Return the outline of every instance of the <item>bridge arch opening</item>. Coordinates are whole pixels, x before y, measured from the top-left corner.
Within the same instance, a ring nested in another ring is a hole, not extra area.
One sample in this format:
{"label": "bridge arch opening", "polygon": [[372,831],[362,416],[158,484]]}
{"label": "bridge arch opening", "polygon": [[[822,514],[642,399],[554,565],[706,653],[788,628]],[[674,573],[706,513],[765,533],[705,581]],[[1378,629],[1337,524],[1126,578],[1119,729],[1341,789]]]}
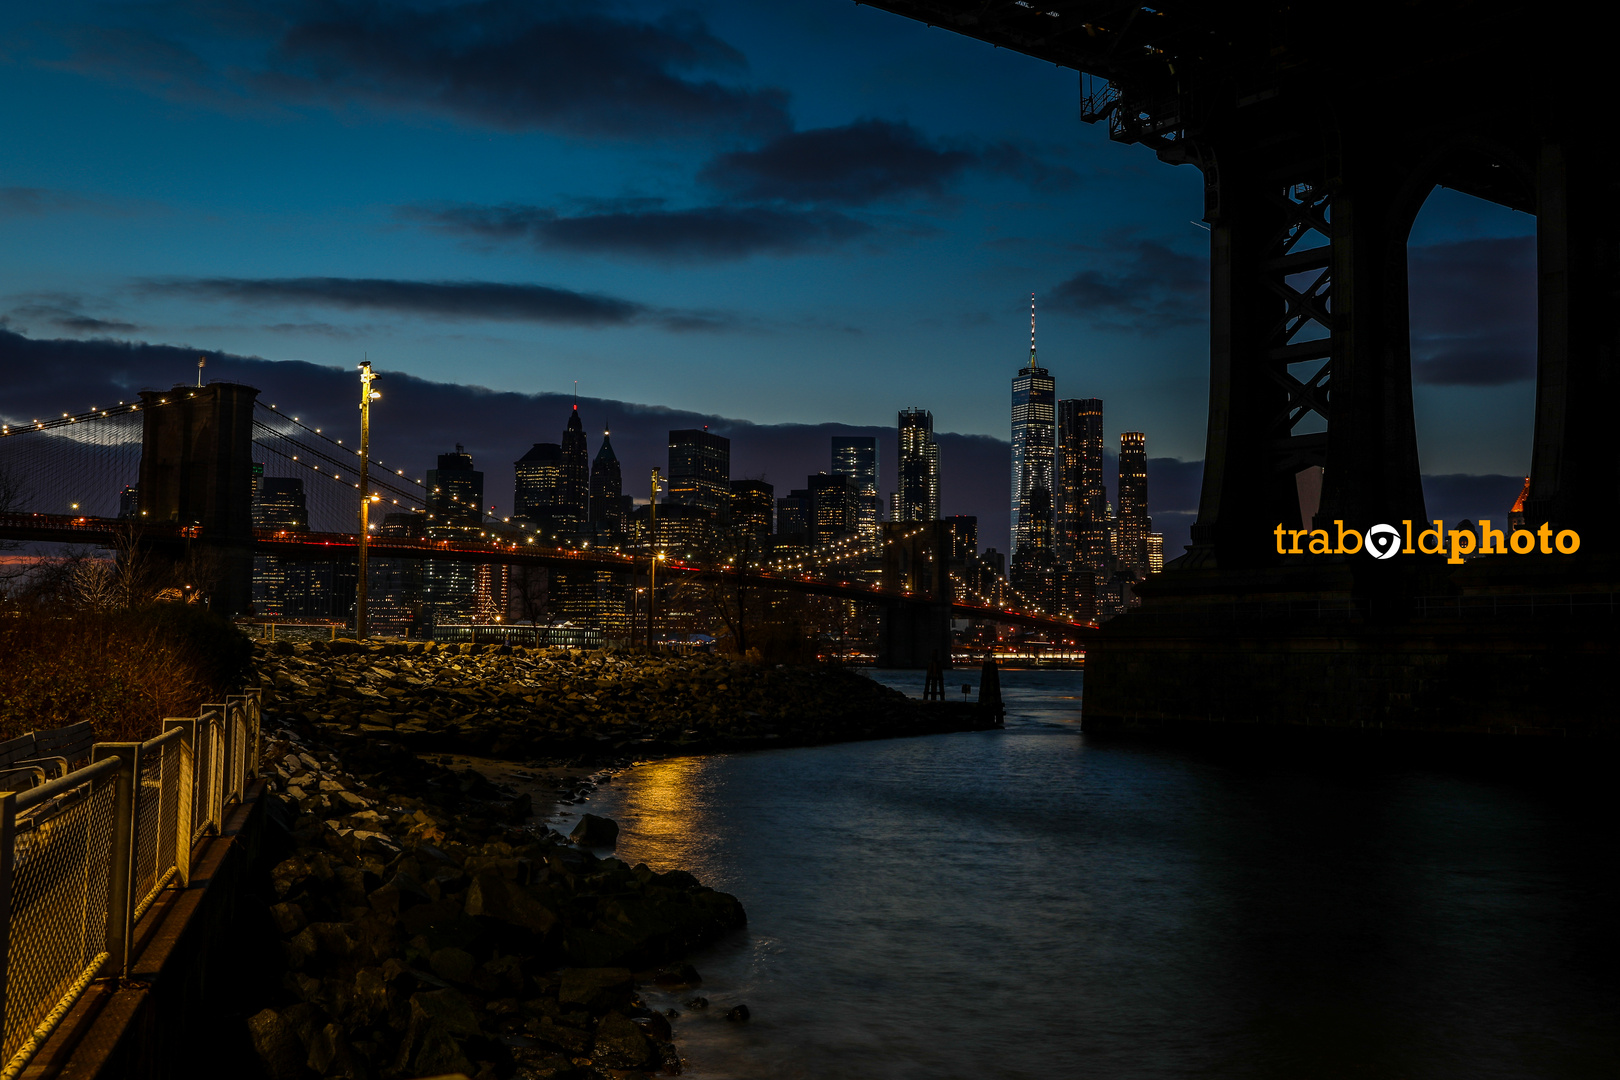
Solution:
{"label": "bridge arch opening", "polygon": [[1438,185],[1428,193],[1416,215],[1406,248],[1414,420],[1427,517],[1449,523],[1490,519],[1496,528],[1505,522],[1530,471],[1535,421],[1537,338],[1536,219],[1530,212]]}

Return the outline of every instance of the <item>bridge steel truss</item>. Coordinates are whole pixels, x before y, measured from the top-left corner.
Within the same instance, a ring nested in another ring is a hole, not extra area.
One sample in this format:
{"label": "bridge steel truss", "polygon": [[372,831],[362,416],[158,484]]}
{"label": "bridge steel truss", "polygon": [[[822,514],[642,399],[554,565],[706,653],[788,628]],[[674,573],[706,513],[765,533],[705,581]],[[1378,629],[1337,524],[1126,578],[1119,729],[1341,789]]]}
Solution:
{"label": "bridge steel truss", "polygon": [[1202,171],[1211,247],[1211,385],[1204,484],[1186,567],[1252,568],[1277,560],[1270,533],[1277,524],[1299,527],[1297,472],[1315,465],[1324,469],[1318,526],[1341,518],[1351,527],[1425,517],[1413,409],[1405,244],[1417,212],[1435,186],[1447,186],[1536,216],[1538,293],[1535,429],[1527,513],[1531,523],[1576,529],[1592,549],[1620,547],[1620,446],[1603,418],[1616,399],[1620,234],[1615,213],[1618,151],[1604,132],[1614,105],[1606,32],[1520,0],[1419,0],[1399,5],[1296,4],[1282,0],[1164,0],[1151,6],[1114,0],[859,0],[1081,72],[1080,119],[1105,123],[1113,140],[1146,145],[1170,164],[1191,164]]}

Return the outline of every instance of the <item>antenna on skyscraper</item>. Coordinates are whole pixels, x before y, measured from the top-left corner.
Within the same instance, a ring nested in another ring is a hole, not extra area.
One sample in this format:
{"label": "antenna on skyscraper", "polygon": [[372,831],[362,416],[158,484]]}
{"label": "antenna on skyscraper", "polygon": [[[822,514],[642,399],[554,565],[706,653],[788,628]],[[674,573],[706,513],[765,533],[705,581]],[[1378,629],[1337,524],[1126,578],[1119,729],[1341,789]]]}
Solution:
{"label": "antenna on skyscraper", "polygon": [[1036,297],[1032,291],[1031,298],[1031,333],[1030,368],[1036,367]]}

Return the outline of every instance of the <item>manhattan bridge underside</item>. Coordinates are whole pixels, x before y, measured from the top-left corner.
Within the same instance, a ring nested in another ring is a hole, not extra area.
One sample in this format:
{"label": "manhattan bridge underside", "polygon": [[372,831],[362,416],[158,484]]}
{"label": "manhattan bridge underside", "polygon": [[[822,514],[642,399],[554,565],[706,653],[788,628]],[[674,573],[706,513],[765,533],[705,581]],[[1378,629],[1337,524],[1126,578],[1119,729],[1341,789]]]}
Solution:
{"label": "manhattan bridge underside", "polygon": [[[1112,622],[1088,661],[1087,724],[1182,725],[1212,721],[1613,733],[1613,711],[1596,688],[1593,666],[1614,659],[1616,551],[1620,541],[1620,449],[1605,421],[1615,399],[1620,274],[1610,37],[1583,9],[1492,0],[1424,0],[1378,5],[1168,1],[1150,5],[1092,0],[878,0],[869,5],[1079,71],[1079,118],[1202,174],[1210,239],[1210,393],[1204,479],[1191,548],[1143,591],[1143,610]],[[1535,215],[1538,319],[1533,443],[1525,522],[1580,534],[1578,555],[1477,558],[1458,568],[1437,557],[1279,556],[1272,530],[1426,520],[1413,408],[1406,244],[1416,213],[1438,185]],[[1312,522],[1300,521],[1299,473],[1322,468],[1320,505]],[[1300,610],[1338,612],[1334,618],[1299,619]]]}

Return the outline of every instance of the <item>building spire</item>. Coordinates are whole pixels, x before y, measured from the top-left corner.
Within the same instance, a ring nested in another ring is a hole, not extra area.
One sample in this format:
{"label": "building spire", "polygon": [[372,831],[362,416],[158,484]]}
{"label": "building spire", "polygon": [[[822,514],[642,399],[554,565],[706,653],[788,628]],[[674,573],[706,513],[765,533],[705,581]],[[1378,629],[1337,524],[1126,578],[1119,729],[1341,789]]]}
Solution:
{"label": "building spire", "polygon": [[1031,316],[1030,321],[1031,337],[1029,368],[1033,369],[1037,366],[1036,355],[1036,301],[1035,294],[1031,293]]}

